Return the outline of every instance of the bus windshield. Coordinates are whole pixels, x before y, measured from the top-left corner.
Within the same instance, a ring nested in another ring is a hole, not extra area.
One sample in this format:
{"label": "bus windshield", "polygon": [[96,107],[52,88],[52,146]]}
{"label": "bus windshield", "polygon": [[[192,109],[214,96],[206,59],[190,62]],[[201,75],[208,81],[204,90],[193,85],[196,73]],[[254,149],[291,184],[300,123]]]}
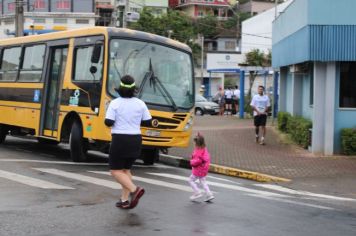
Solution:
{"label": "bus windshield", "polygon": [[128,74],[135,78],[136,85],[140,90],[139,97],[148,104],[152,104],[159,105],[189,109],[194,105],[193,90],[193,78],[191,58],[189,54],[172,48],[148,42],[120,39],[112,39],[110,43],[110,57],[108,83],[108,93],[116,98],[118,95],[115,90],[119,85],[121,77]]}

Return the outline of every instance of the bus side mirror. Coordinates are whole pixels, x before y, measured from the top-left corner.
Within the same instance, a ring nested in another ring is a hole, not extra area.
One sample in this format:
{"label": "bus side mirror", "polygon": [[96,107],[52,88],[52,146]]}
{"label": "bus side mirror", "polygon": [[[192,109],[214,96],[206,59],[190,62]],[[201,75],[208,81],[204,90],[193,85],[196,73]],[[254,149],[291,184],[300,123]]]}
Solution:
{"label": "bus side mirror", "polygon": [[91,74],[95,74],[97,71],[97,67],[95,66],[91,66],[90,69],[89,69]]}
{"label": "bus side mirror", "polygon": [[100,59],[102,45],[100,44],[95,44],[92,54],[91,58],[91,62],[94,63],[98,63]]}

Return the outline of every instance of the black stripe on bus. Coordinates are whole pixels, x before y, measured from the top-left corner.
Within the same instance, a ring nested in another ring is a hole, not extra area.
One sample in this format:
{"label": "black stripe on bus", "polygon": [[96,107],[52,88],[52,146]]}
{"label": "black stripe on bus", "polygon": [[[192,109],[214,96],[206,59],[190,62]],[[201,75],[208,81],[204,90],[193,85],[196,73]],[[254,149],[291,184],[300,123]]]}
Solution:
{"label": "black stripe on bus", "polygon": [[9,101],[21,102],[36,103],[41,103],[42,98],[43,96],[42,89],[34,88],[17,88],[11,87],[13,88],[0,88],[0,100]]}

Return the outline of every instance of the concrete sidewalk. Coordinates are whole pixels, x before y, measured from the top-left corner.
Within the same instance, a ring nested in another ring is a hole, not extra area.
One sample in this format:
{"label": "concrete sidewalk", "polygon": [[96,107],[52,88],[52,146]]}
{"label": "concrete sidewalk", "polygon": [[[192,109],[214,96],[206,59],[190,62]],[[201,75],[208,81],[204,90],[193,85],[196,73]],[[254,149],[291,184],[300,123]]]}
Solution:
{"label": "concrete sidewalk", "polygon": [[[323,188],[328,193],[336,193],[349,196],[356,197],[356,157],[336,156],[329,157],[323,156],[315,156],[307,151],[292,144],[278,132],[269,119],[267,127],[266,145],[260,145],[255,142],[253,121],[250,119],[238,119],[237,117],[225,116],[203,116],[196,117],[193,130],[193,136],[199,131],[205,136],[207,146],[212,158],[212,164],[211,171],[217,173],[240,177],[263,182],[268,181],[274,181],[285,186],[302,188],[311,191]],[[160,161],[177,165],[187,167],[193,148],[192,139],[188,148],[172,148],[168,155],[161,155]],[[182,157],[178,161],[176,157]]]}

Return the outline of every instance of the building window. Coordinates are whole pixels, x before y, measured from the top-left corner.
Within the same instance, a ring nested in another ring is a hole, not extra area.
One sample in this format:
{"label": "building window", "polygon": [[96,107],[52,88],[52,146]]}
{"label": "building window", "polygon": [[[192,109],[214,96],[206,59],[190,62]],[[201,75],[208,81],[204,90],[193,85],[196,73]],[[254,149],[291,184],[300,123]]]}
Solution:
{"label": "building window", "polygon": [[68,0],[58,0],[56,3],[56,8],[59,9],[70,9],[70,1]]}
{"label": "building window", "polygon": [[356,88],[356,62],[341,62],[340,67],[340,91],[339,106],[342,108],[356,108],[356,92],[355,94]]}
{"label": "building window", "polygon": [[35,2],[33,4],[34,9],[45,9],[45,1],[43,0],[35,0]]}
{"label": "building window", "polygon": [[89,20],[87,19],[76,19],[76,24],[89,24]]}
{"label": "building window", "polygon": [[33,23],[36,23],[39,24],[37,23],[41,24],[45,24],[46,22],[47,21],[43,18],[35,18],[34,20],[33,18]]}
{"label": "building window", "polygon": [[56,17],[53,21],[54,24],[66,24],[67,23],[67,19],[57,18]]}
{"label": "building window", "polygon": [[9,12],[13,11],[14,13],[16,6],[15,2],[10,2],[12,3],[8,3],[8,11],[11,11]]}
{"label": "building window", "polygon": [[233,52],[236,48],[236,43],[233,41],[225,41],[225,50],[233,50]]}
{"label": "building window", "polygon": [[7,25],[11,25],[15,23],[14,20],[10,19],[6,19],[5,21],[4,19],[4,24]]}
{"label": "building window", "polygon": [[314,104],[314,70],[312,65],[309,71],[310,81],[310,90],[309,94],[310,96],[310,100],[309,102],[311,106]]}

